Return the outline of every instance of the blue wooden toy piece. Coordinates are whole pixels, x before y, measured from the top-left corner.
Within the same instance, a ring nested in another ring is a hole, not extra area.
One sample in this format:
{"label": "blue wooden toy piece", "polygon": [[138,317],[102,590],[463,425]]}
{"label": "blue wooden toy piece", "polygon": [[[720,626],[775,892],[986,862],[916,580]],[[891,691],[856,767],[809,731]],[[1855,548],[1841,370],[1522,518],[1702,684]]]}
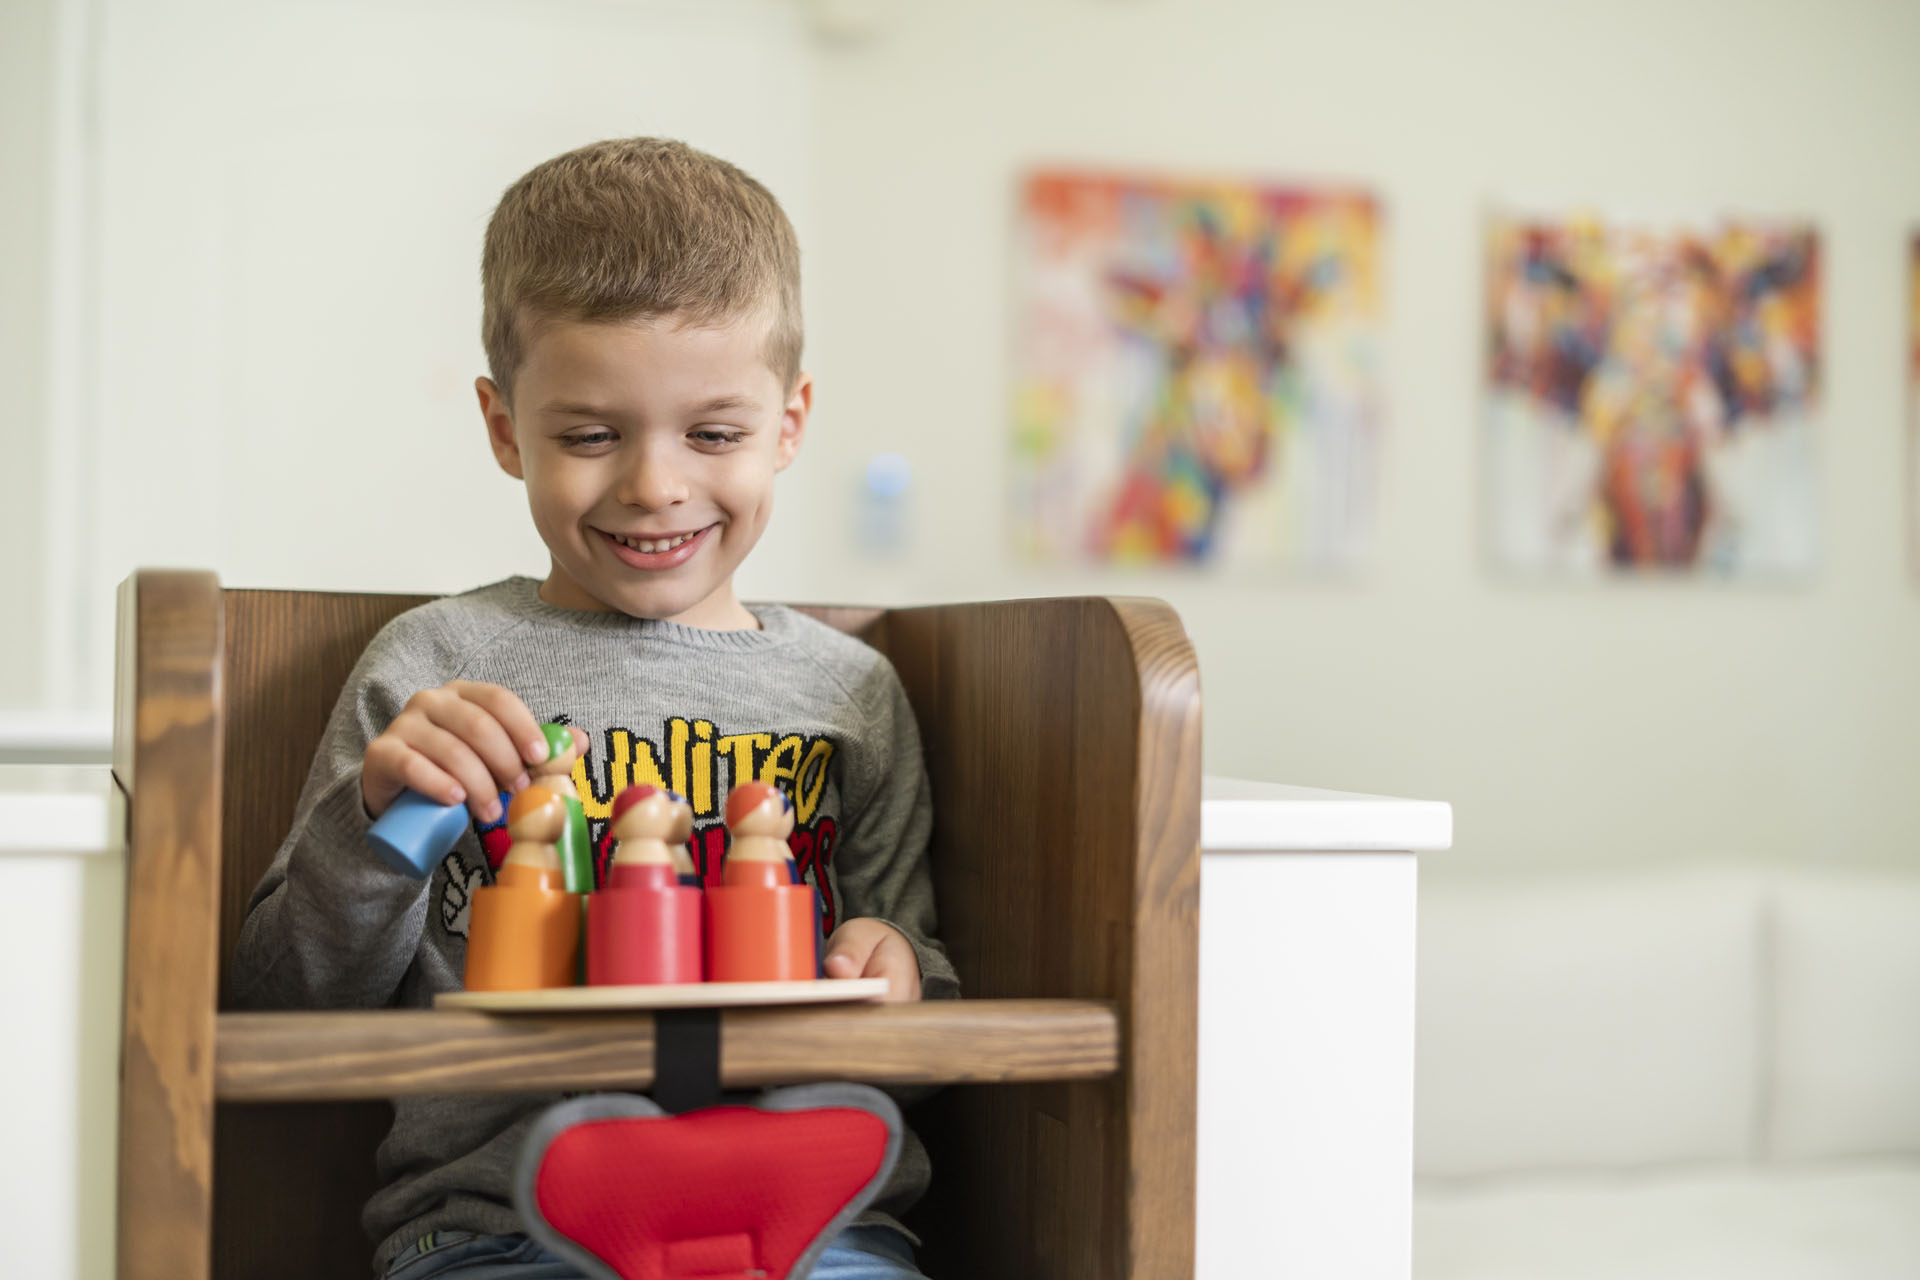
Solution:
{"label": "blue wooden toy piece", "polygon": [[444,805],[410,790],[404,790],[373,824],[368,834],[369,844],[389,867],[412,878],[426,878],[458,841],[468,822],[465,804]]}
{"label": "blue wooden toy piece", "polygon": [[[455,845],[469,822],[465,804],[444,805],[408,789],[371,825],[368,843],[390,868],[415,879],[426,878]],[[547,761],[531,770],[536,779],[554,784],[549,788],[566,800],[569,817],[568,828],[560,845],[568,892],[590,892],[593,888],[593,866],[587,823],[570,775],[578,750],[571,729],[561,724],[542,724],[541,729],[550,749]],[[503,817],[511,796],[502,791],[499,798]]]}

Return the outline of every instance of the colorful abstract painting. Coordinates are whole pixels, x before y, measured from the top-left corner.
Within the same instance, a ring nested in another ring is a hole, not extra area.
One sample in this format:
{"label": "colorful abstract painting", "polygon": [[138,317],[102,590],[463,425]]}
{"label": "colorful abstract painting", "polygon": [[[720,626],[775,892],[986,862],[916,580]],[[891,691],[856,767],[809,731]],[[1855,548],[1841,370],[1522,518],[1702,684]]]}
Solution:
{"label": "colorful abstract painting", "polygon": [[1143,564],[1236,564],[1321,569],[1346,567],[1362,556],[1371,522],[1378,433],[1379,232],[1376,205],[1369,196],[1255,185],[1045,172],[1024,185],[1017,248],[1014,522],[1018,547],[1033,559]]}
{"label": "colorful abstract painting", "polygon": [[1820,259],[1817,233],[1806,224],[1729,221],[1702,227],[1635,225],[1592,217],[1530,218],[1501,216],[1490,224],[1486,292],[1490,530],[1496,558],[1511,568],[1552,573],[1669,572],[1740,578],[1796,577],[1810,572],[1816,559],[1812,433],[1820,386]]}

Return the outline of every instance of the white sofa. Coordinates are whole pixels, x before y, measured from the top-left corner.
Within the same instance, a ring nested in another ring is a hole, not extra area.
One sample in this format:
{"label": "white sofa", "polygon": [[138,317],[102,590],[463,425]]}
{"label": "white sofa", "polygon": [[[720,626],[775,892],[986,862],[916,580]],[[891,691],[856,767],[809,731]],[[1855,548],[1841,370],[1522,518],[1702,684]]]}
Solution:
{"label": "white sofa", "polygon": [[1430,875],[1420,897],[1413,1280],[1913,1280],[1920,1275],[1920,872],[1813,870],[1707,868],[1514,878]]}

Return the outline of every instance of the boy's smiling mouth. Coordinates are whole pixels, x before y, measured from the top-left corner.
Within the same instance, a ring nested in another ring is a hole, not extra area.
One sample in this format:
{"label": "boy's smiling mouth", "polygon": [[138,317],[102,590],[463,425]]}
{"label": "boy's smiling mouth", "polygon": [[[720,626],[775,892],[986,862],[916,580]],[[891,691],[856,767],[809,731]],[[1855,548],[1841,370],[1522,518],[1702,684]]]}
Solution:
{"label": "boy's smiling mouth", "polygon": [[619,535],[603,529],[595,529],[622,563],[637,569],[660,570],[673,568],[689,559],[703,543],[706,536],[715,526],[709,525],[698,530],[647,537],[636,535]]}

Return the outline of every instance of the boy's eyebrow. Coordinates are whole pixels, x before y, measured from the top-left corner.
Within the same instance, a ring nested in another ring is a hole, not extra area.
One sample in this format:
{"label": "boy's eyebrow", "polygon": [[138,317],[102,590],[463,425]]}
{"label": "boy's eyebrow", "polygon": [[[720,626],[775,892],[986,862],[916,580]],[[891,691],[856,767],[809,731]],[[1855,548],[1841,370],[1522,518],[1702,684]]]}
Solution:
{"label": "boy's eyebrow", "polygon": [[[738,410],[757,411],[760,407],[758,399],[742,394],[732,393],[714,397],[691,407],[690,412],[694,414],[720,413]],[[585,402],[565,400],[553,400],[542,406],[541,412],[556,415],[599,418],[616,416],[611,410]]]}
{"label": "boy's eyebrow", "polygon": [[542,406],[541,412],[545,413],[572,416],[602,418],[612,416],[609,410],[584,402],[560,400],[553,400]]}
{"label": "boy's eyebrow", "polygon": [[706,401],[693,407],[693,413],[714,413],[738,410],[758,410],[759,402],[750,396],[739,394],[725,394]]}

